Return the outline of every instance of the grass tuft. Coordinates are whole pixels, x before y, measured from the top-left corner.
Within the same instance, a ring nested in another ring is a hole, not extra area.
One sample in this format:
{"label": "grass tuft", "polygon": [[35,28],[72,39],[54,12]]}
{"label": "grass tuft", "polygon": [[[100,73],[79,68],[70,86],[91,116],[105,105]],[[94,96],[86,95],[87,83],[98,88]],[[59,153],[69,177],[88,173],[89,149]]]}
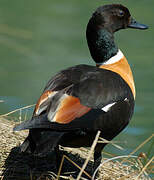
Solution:
{"label": "grass tuft", "polygon": [[[61,149],[63,156],[60,169],[57,175],[55,172],[55,165],[53,160],[54,156],[44,157],[36,157],[28,154],[24,156],[19,150],[19,146],[23,141],[27,135],[29,131],[11,132],[16,123],[13,121],[9,121],[3,118],[15,112],[19,111],[19,120],[22,120],[22,110],[34,106],[30,105],[31,106],[24,107],[9,113],[0,116],[0,175],[0,180],[5,180],[3,179],[12,180],[51,180],[66,179],[73,180],[78,179],[85,180],[89,178],[97,180],[113,180],[111,179],[120,180],[151,180],[149,174],[154,173],[154,155],[150,160],[148,153],[150,155],[151,149],[147,153],[141,152],[141,147],[146,144],[150,141],[152,141],[151,148],[153,148],[153,141],[154,133],[149,137],[129,154],[124,156],[119,156],[104,152],[104,156],[108,156],[110,158],[102,158],[102,163],[96,170],[92,177],[88,174],[91,174],[93,162],[92,156],[97,143],[109,143],[119,149],[123,149],[124,148],[116,144],[121,142],[112,141],[108,141],[99,137],[100,132],[98,130],[98,133],[93,144],[90,149],[80,148],[78,149],[61,147]],[[98,177],[94,176],[98,170]],[[139,154],[135,157],[134,153]],[[23,119],[26,120],[26,115]]]}

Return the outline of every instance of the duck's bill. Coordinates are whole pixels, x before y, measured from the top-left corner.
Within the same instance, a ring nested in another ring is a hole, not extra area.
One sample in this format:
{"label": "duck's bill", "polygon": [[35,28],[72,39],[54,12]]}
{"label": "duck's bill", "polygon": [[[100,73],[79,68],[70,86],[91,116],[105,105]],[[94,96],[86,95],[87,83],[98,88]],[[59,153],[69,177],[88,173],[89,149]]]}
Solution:
{"label": "duck's bill", "polygon": [[129,23],[128,28],[141,29],[141,30],[148,29],[148,26],[137,22],[136,20],[132,18],[130,24]]}

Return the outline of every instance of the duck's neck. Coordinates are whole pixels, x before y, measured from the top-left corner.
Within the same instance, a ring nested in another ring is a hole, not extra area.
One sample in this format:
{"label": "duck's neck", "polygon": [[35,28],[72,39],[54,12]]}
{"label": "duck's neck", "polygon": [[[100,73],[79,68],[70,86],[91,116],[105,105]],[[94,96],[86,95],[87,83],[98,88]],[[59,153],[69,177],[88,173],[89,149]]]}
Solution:
{"label": "duck's neck", "polygon": [[99,28],[98,26],[94,26],[93,22],[89,22],[86,33],[87,41],[91,55],[94,60],[97,64],[100,64],[105,62],[117,54],[118,50],[118,48],[114,41],[113,33],[108,30],[106,29],[108,28]]}

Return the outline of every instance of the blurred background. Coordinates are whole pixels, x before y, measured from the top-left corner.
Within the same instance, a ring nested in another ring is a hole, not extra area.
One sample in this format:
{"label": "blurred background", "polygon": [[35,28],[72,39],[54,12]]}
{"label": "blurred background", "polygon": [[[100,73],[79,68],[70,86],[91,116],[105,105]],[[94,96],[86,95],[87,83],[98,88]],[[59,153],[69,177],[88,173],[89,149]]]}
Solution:
{"label": "blurred background", "polygon": [[[62,69],[81,63],[95,65],[90,56],[86,41],[85,34],[86,26],[93,11],[100,5],[111,3],[121,3],[129,8],[133,17],[138,21],[146,24],[150,26],[149,30],[143,31],[130,29],[117,32],[115,35],[116,42],[127,58],[132,68],[136,84],[136,88],[137,94],[135,112],[131,122],[127,128],[114,140],[122,141],[127,143],[121,145],[125,148],[124,152],[110,145],[106,147],[106,151],[118,154],[126,153],[130,152],[134,149],[154,132],[154,46],[154,9],[154,0],[143,0],[137,1],[131,0],[127,1],[99,0],[92,1],[86,0],[44,0],[46,1],[38,0],[0,0],[0,115],[21,107],[36,103],[46,83],[54,74]],[[149,152],[154,154],[154,148],[150,148],[154,142],[151,141],[142,148],[142,151]],[[14,118],[18,118],[20,112],[13,114]],[[28,114],[30,115],[33,109],[29,109]],[[22,118],[26,112],[22,111]]]}

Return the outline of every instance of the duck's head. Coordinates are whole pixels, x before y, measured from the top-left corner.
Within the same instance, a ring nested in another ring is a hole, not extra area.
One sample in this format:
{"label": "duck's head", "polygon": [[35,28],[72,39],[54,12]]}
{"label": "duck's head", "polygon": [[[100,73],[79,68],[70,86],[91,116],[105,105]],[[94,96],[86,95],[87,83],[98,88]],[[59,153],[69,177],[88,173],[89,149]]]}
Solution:
{"label": "duck's head", "polygon": [[100,7],[95,11],[90,19],[88,24],[87,27],[86,36],[87,34],[87,40],[89,48],[91,55],[95,62],[100,64],[106,61],[118,53],[118,48],[115,43],[114,40],[113,36],[114,32],[115,32],[121,29],[131,28],[138,29],[146,29],[149,27],[147,26],[139,23],[133,19],[128,9],[122,5],[118,4],[111,4],[109,5],[105,5]]}
{"label": "duck's head", "polygon": [[105,28],[109,30],[111,32],[115,32],[121,29],[129,28],[142,29],[147,29],[148,27],[147,25],[141,24],[139,23],[131,17],[131,15],[128,9],[122,5],[120,4],[112,4],[108,5],[105,5],[98,8],[94,13],[90,21],[95,24],[96,28]]}

